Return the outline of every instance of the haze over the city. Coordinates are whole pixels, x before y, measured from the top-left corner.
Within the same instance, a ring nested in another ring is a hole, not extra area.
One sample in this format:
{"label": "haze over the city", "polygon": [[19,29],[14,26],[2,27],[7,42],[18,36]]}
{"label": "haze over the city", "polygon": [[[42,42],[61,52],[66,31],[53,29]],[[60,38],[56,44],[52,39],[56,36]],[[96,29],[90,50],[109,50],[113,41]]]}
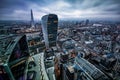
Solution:
{"label": "haze over the city", "polygon": [[80,19],[85,18],[100,19],[98,18],[104,19],[119,20],[120,18],[120,0],[1,0],[0,5],[0,20],[30,20],[30,10],[32,9],[33,11],[35,20],[40,20],[42,16],[49,13],[53,13],[57,14],[60,19]]}

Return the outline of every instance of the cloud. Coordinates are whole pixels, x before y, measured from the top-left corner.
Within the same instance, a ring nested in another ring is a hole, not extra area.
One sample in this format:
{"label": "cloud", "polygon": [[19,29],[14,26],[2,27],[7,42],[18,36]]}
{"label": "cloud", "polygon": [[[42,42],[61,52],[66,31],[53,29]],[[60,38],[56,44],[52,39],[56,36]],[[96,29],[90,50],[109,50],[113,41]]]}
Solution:
{"label": "cloud", "polygon": [[120,4],[120,0],[89,0],[48,0],[50,1],[46,0],[2,0],[0,4],[0,19],[18,19],[29,20],[30,18],[30,9],[33,9],[33,11],[35,19],[41,20],[40,19],[41,17],[46,14],[53,13],[57,14],[59,17],[60,18],[91,18],[118,18],[116,19],[120,18],[120,9],[119,11]]}

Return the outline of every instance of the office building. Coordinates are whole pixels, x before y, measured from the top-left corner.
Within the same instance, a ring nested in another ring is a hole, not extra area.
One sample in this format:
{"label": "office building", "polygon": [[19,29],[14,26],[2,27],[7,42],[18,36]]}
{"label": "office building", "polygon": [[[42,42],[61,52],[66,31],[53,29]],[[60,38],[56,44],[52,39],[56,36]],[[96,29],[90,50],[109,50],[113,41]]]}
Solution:
{"label": "office building", "polygon": [[56,46],[57,33],[58,25],[58,19],[57,15],[53,14],[49,14],[42,17],[42,29],[45,43],[45,45],[47,49],[51,47]]}
{"label": "office building", "polygon": [[32,8],[31,11],[31,27],[34,28],[35,28],[34,20]]}

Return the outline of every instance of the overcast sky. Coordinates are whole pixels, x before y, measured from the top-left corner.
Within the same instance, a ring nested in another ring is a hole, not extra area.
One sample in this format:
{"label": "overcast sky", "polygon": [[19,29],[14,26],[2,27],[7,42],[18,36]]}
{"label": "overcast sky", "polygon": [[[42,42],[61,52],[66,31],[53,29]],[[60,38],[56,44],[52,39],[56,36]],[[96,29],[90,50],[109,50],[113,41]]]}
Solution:
{"label": "overcast sky", "polygon": [[46,14],[53,13],[57,14],[60,19],[71,19],[88,18],[98,18],[115,19],[120,19],[120,0],[1,0],[0,3],[0,20],[30,20],[30,9],[34,10],[33,11],[34,17],[36,20],[40,20],[42,16]]}

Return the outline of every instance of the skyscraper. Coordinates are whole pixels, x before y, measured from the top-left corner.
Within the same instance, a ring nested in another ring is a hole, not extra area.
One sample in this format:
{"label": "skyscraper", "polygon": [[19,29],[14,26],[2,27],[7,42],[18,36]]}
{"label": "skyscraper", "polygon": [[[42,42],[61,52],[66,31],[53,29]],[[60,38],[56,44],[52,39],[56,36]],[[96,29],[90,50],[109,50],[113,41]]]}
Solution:
{"label": "skyscraper", "polygon": [[45,45],[47,49],[53,46],[56,46],[57,33],[58,25],[58,19],[57,15],[53,14],[49,14],[42,17],[42,29],[45,42]]}
{"label": "skyscraper", "polygon": [[88,18],[85,23],[86,26],[88,26],[89,22]]}
{"label": "skyscraper", "polygon": [[35,27],[34,23],[34,19],[32,9],[31,10],[31,27],[34,28]]}

